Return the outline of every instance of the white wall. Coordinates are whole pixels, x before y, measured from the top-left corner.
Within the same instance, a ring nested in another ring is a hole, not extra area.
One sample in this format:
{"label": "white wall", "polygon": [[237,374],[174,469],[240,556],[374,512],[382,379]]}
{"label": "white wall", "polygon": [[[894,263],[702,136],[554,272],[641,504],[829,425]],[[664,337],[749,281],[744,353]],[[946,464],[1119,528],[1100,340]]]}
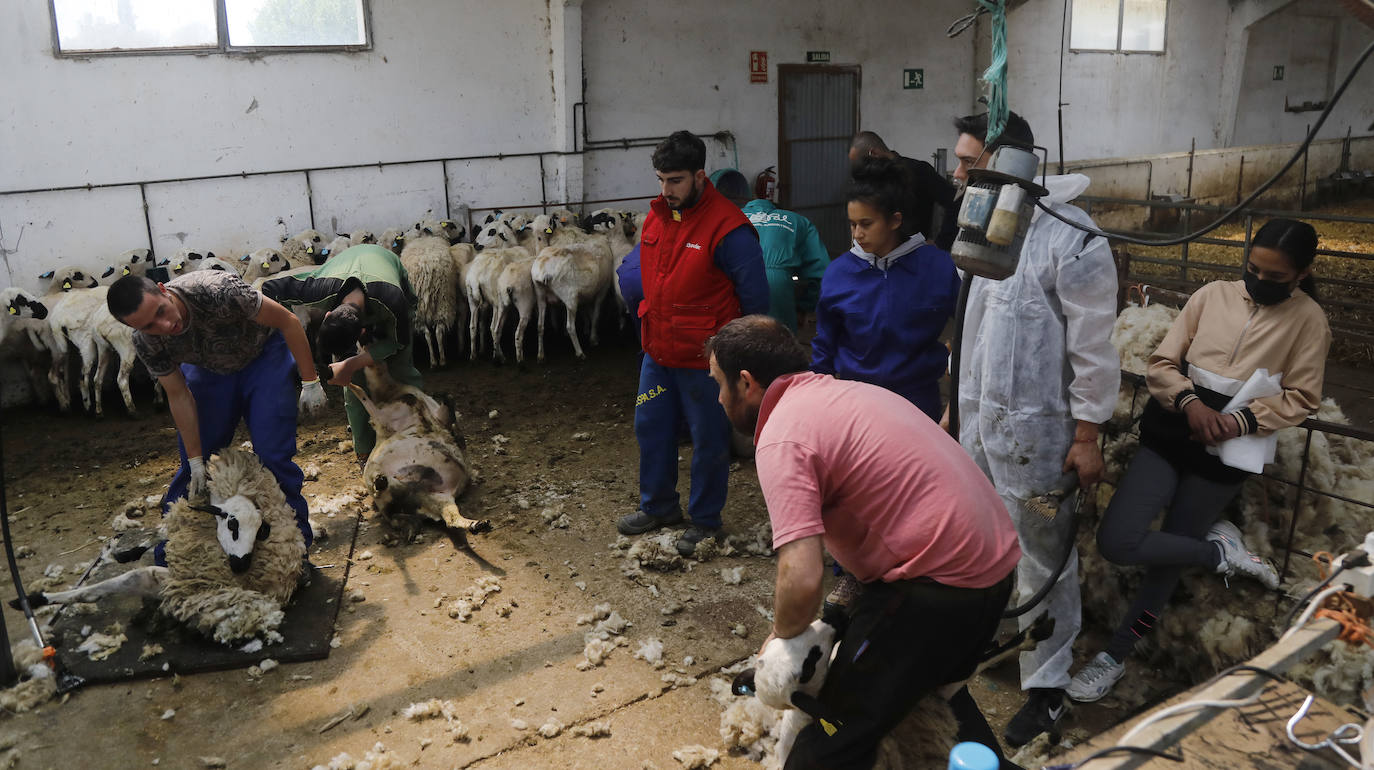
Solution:
{"label": "white wall", "polygon": [[[1302,58],[1304,50],[1293,51],[1289,41],[1312,24],[1312,17],[1338,17],[1337,77],[1343,74],[1374,32],[1353,20],[1336,0],[1172,0],[1169,4],[1164,54],[1065,52],[1063,60],[1064,156],[1069,159],[1116,158],[1187,150],[1194,138],[1198,149],[1299,141],[1317,113],[1284,113],[1282,100],[1291,81],[1272,82],[1272,67]],[[1011,108],[1026,117],[1051,159],[1058,159],[1056,115],[1063,2],[1027,2],[1008,13],[1009,91]],[[1320,137],[1343,136],[1349,127],[1356,136],[1374,132],[1374,62],[1362,72],[1322,130]],[[988,62],[987,20],[978,24],[979,70]]]}
{"label": "white wall", "polygon": [[[877,131],[894,150],[925,160],[939,147],[953,148],[952,117],[972,109],[972,36],[949,40],[943,35],[947,24],[970,11],[966,0],[933,0],[917,3],[894,0],[869,0],[856,6],[818,0],[763,0],[745,3],[646,3],[629,0],[588,0],[584,6],[584,64],[587,80],[587,124],[592,140],[661,135],[679,129],[703,132],[734,130],[738,141],[738,167],[750,178],[767,166],[778,164],[777,65],[802,64],[809,49],[830,51],[832,65],[861,64],[860,111],[862,129]],[[646,148],[615,158],[602,153],[588,159],[588,197],[619,197],[652,187],[651,150]],[[749,51],[767,50],[770,70],[767,84],[749,83]],[[708,142],[708,168],[736,165],[733,152]],[[902,90],[903,68],[924,68],[925,89]]]}
{"label": "white wall", "polygon": [[[1236,119],[1234,143],[1244,145],[1269,144],[1300,139],[1319,115],[1319,111],[1289,112],[1285,110],[1286,96],[1310,91],[1300,87],[1300,81],[1316,79],[1324,85],[1330,76],[1333,90],[1362,50],[1374,39],[1374,30],[1353,21],[1338,0],[1307,0],[1290,6],[1254,24],[1250,29]],[[1374,62],[1367,62],[1321,129],[1320,137],[1344,136],[1348,128],[1356,135],[1374,133]],[[1274,81],[1274,66],[1285,66],[1285,80]],[[1334,71],[1328,73],[1327,63],[1334,59]]]}
{"label": "white wall", "polygon": [[[1187,149],[1195,136],[1201,149],[1217,145],[1214,121],[1224,51],[1221,40],[1229,14],[1226,0],[1175,0],[1169,3],[1164,54],[1081,52],[1065,51],[1063,61],[1064,157],[1075,159],[1119,157]],[[1050,159],[1058,159],[1057,104],[1063,2],[1027,2],[1008,13],[1008,90],[1010,107],[1029,121],[1038,143],[1048,148]],[[988,24],[985,17],[977,27],[980,73],[988,58]]]}

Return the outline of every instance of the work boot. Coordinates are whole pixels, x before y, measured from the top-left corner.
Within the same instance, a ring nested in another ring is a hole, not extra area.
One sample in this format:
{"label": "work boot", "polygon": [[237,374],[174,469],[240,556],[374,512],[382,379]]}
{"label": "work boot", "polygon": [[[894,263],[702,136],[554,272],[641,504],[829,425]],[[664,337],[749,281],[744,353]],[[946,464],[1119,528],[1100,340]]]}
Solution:
{"label": "work boot", "polygon": [[856,600],[863,590],[863,584],[849,572],[842,572],[825,598],[822,610],[822,617],[828,621],[837,614],[847,614],[849,606]]}
{"label": "work boot", "polygon": [[1276,571],[1268,563],[1246,548],[1239,527],[1225,519],[1215,524],[1208,532],[1205,539],[1216,544],[1222,556],[1217,569],[1218,574],[1230,576],[1238,573],[1255,579],[1271,590],[1279,587],[1279,578]]}
{"label": "work boot", "polygon": [[1051,741],[1057,743],[1060,737],[1059,723],[1067,709],[1064,696],[1064,691],[1056,688],[1032,688],[1025,704],[1012,718],[1005,729],[1003,736],[1008,745],[1014,748],[1018,748],[1028,743],[1042,733],[1049,732]]}
{"label": "work boot", "polygon": [[691,557],[694,553],[698,543],[709,538],[717,538],[722,528],[708,528],[692,523],[676,542],[676,550],[682,557]]}
{"label": "work boot", "polygon": [[682,521],[682,512],[676,509],[666,517],[658,517],[648,514],[641,509],[620,518],[617,523],[617,529],[620,534],[628,536],[642,534],[662,527],[675,525]]}

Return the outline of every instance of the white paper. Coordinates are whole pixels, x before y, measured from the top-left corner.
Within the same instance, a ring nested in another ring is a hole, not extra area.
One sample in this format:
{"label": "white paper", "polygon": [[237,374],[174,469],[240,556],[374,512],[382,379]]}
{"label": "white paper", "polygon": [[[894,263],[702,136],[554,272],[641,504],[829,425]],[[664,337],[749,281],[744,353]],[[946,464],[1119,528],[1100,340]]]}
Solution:
{"label": "white paper", "polygon": [[[1277,431],[1265,436],[1250,434],[1236,437],[1207,448],[1209,453],[1218,456],[1223,463],[1231,467],[1254,473],[1262,472],[1264,465],[1273,461],[1276,453]],[[1271,375],[1266,368],[1258,368],[1241,387],[1222,410],[1222,414],[1232,414],[1249,405],[1253,400],[1281,394],[1281,373]]]}

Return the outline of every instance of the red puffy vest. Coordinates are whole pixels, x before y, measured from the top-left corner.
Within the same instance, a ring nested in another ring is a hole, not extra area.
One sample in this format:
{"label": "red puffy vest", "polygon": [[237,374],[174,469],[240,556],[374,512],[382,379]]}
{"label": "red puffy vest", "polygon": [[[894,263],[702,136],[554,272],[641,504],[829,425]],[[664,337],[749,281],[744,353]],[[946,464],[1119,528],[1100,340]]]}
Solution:
{"label": "red puffy vest", "polygon": [[644,297],[637,311],[641,320],[643,349],[657,363],[665,367],[707,369],[708,363],[703,354],[704,342],[724,325],[742,314],[733,281],[713,263],[714,250],[726,233],[750,223],[738,206],[722,196],[708,180],[697,204],[679,212],[670,208],[661,195],[653,200],[641,234],[641,269]]}

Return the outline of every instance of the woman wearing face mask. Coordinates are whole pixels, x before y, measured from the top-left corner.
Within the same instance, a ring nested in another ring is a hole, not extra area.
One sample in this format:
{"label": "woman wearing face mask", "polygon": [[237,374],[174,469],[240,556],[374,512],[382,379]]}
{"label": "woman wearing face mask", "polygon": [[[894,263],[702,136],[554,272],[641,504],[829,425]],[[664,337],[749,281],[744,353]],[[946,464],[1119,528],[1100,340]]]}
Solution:
{"label": "woman wearing face mask", "polygon": [[900,166],[888,158],[868,157],[856,167],[846,196],[848,220],[854,245],[851,250],[835,258],[825,271],[816,308],[817,331],[813,341],[812,371],[878,385],[902,395],[936,421],[943,412],[937,383],[947,369],[948,350],[938,337],[955,309],[960,282],[949,254],[926,241],[923,233],[913,232],[904,224],[901,211],[910,209]]}
{"label": "woman wearing face mask", "polygon": [[[1194,293],[1149,361],[1147,381],[1151,397],[1140,419],[1140,448],[1121,479],[1096,536],[1100,553],[1112,563],[1149,567],[1135,600],[1107,647],[1075,676],[1066,693],[1080,703],[1103,698],[1124,671],[1124,663],[1136,640],[1152,629],[1185,568],[1199,567],[1215,573],[1248,575],[1272,589],[1280,583],[1274,568],[1245,548],[1238,526],[1221,518],[1224,507],[1235,497],[1250,471],[1230,466],[1208,449],[1245,435],[1265,436],[1300,423],[1319,408],[1326,359],[1331,337],[1326,317],[1316,301],[1311,273],[1318,239],[1312,225],[1286,218],[1267,221],[1253,239],[1242,280],[1207,284]],[[1259,369],[1277,376],[1279,383],[1259,392],[1273,393],[1222,412]],[[1167,509],[1159,532],[1149,529],[1159,509]]]}

